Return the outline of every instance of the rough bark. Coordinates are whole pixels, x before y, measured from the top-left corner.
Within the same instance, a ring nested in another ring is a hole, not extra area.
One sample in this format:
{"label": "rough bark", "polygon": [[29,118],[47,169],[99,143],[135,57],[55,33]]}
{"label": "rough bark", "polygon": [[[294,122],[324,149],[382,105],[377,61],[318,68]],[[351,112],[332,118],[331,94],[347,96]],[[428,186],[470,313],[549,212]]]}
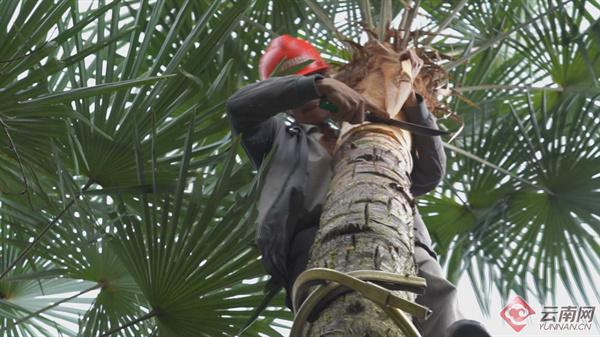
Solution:
{"label": "rough bark", "polygon": [[[410,194],[410,175],[412,164],[410,134],[400,129],[374,124],[356,126],[345,125],[335,153],[334,177],[329,186],[329,190],[320,220],[320,228],[312,248],[308,268],[323,267],[345,272],[360,270],[379,270],[405,275],[416,275],[417,271],[414,259],[413,200]],[[400,62],[399,55],[390,43],[370,41],[363,47],[357,47],[352,61],[341,70],[335,77],[352,87],[393,118],[404,119],[400,110],[412,86],[405,81],[411,69]],[[355,293],[351,292],[337,298],[322,310],[315,321],[306,328],[305,336],[347,337],[352,336],[404,336],[401,330],[387,314],[377,305]],[[416,294],[397,291],[398,296],[414,301]]]}
{"label": "rough bark", "polygon": [[[329,191],[320,220],[321,225],[311,252],[311,261],[308,267],[325,267],[345,272],[357,270],[380,270],[406,275],[417,275],[413,252],[412,199],[409,192],[412,163],[410,152],[410,138],[403,132],[380,126],[361,126],[350,132],[340,145],[335,156],[335,175],[329,187]],[[349,293],[338,298],[321,312],[318,318],[308,329],[306,336],[404,336],[399,328],[378,306],[354,293]],[[415,294],[405,292],[397,292],[401,297],[414,301]]]}

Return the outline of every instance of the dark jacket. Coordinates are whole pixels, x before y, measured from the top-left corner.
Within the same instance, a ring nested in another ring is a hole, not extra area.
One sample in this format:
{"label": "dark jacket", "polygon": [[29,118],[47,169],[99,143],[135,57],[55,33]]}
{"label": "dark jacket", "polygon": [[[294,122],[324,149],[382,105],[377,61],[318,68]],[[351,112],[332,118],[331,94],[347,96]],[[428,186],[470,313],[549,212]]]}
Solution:
{"label": "dark jacket", "polygon": [[[242,133],[242,145],[256,167],[260,166],[264,158],[276,144],[276,148],[258,204],[258,226],[256,243],[262,254],[265,267],[274,282],[285,286],[298,273],[290,270],[288,256],[294,237],[302,230],[310,228],[310,233],[299,240],[303,247],[294,249],[305,251],[300,266],[304,264],[318,224],[321,208],[333,170],[330,155],[321,147],[316,145],[321,135],[316,126],[298,123],[287,122],[276,114],[302,105],[308,101],[318,98],[315,82],[316,75],[306,76],[290,75],[281,77],[275,77],[246,86],[230,97],[227,103],[227,110],[234,135]],[[413,135],[413,170],[411,174],[412,183],[411,192],[415,197],[433,190],[441,180],[444,174],[446,160],[440,137],[432,137]],[[419,105],[407,110],[407,119],[411,122],[437,128],[434,118],[428,111],[419,95]],[[434,257],[429,234],[417,211],[415,217],[415,242],[427,249]]]}

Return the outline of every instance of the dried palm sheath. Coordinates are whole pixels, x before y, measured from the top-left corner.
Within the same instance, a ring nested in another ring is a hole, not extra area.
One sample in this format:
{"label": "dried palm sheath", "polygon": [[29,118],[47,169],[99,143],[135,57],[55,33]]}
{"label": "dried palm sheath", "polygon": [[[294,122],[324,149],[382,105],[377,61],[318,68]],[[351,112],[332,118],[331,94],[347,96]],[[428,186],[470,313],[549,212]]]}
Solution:
{"label": "dried palm sheath", "polygon": [[[334,157],[334,173],[320,220],[320,227],[311,250],[308,270],[299,276],[294,285],[293,300],[296,315],[291,333],[291,337],[320,335],[327,331],[336,331],[332,335],[348,336],[361,335],[384,336],[390,331],[400,331],[407,336],[420,336],[411,320],[400,309],[422,318],[429,314],[428,309],[413,303],[417,293],[425,286],[423,279],[416,277],[417,270],[414,259],[413,220],[414,202],[410,193],[410,173],[412,169],[411,136],[409,132],[390,126],[366,122],[360,125],[343,124]],[[357,46],[351,62],[344,66],[335,78],[349,85],[392,118],[402,120],[405,114],[401,109],[410,92],[410,61],[400,62],[398,53],[390,43],[372,40],[363,47]],[[435,109],[436,99],[423,91],[435,81],[423,77],[414,83],[423,95],[430,110]]]}

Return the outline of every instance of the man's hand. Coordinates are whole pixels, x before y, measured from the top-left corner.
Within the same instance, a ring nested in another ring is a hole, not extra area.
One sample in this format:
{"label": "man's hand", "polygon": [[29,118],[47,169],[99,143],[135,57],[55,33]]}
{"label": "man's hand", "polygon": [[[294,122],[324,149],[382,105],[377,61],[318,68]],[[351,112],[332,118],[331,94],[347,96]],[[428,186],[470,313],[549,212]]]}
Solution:
{"label": "man's hand", "polygon": [[407,107],[417,106],[418,104],[417,98],[416,97],[416,93],[414,89],[414,87],[405,102],[404,106]]}
{"label": "man's hand", "polygon": [[317,89],[320,94],[328,99],[332,103],[338,107],[339,111],[335,113],[331,113],[331,117],[336,121],[346,121],[352,124],[359,124],[365,121],[365,108],[367,105],[365,98],[360,94],[345,84],[332,78],[324,78],[316,82]]}

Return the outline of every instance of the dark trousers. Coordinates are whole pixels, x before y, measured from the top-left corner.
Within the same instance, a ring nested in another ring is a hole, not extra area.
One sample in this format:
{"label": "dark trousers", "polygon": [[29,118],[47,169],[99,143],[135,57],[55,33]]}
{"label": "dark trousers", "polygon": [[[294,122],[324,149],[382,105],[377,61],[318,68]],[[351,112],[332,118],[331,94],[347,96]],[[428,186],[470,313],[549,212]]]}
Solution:
{"label": "dark trousers", "polygon": [[422,247],[415,245],[415,259],[419,269],[418,276],[425,278],[427,283],[427,287],[424,294],[417,296],[416,302],[427,307],[432,311],[432,315],[426,320],[417,320],[417,324],[421,330],[424,337],[438,337],[445,336],[447,328],[455,321],[464,318],[458,307],[457,298],[457,290],[453,284],[446,280],[442,271],[440,264]]}

